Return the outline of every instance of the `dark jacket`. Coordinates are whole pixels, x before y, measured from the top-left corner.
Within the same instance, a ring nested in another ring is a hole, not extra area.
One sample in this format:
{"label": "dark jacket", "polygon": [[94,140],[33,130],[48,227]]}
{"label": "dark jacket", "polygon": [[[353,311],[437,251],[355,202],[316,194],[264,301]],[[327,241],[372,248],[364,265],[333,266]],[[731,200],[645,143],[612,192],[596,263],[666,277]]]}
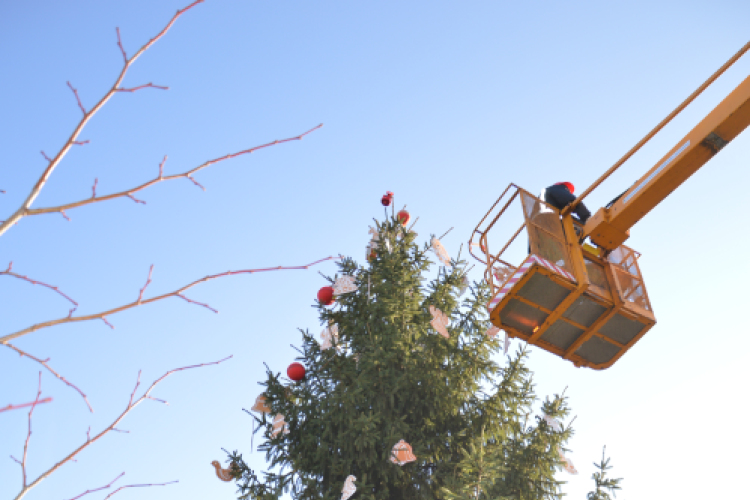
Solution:
{"label": "dark jacket", "polygon": [[[542,200],[559,210],[564,208],[577,198],[570,192],[566,186],[562,185],[552,185],[542,191]],[[573,211],[573,212],[584,225],[591,215],[590,211],[586,207],[583,203],[579,203]]]}

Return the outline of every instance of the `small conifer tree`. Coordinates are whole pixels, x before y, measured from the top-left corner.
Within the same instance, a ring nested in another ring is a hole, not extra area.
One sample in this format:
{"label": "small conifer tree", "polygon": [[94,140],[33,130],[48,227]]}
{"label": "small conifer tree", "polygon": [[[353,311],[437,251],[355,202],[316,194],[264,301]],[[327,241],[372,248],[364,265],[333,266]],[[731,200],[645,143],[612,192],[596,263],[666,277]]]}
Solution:
{"label": "small conifer tree", "polygon": [[[553,477],[563,463],[559,453],[572,434],[571,428],[557,425],[570,414],[565,395],[556,395],[542,404],[545,417],[530,417],[535,397],[531,374],[525,363],[526,351],[522,348],[501,367],[491,357],[502,349],[501,339],[488,336],[489,321],[486,306],[490,294],[486,284],[476,283],[467,287],[465,262],[453,260],[449,266],[440,266],[436,279],[426,282],[431,263],[430,244],[418,247],[413,233],[392,216],[377,224],[378,241],[366,265],[360,266],[350,258],[340,261],[338,276],[354,276],[357,290],[337,296],[335,307],[318,306],[322,323],[339,329],[331,348],[323,349],[313,335],[304,330],[300,361],[306,369],[305,379],[299,382],[283,381],[280,374],[268,370],[263,393],[270,411],[255,418],[266,438],[260,448],[272,467],[281,469],[259,478],[236,451],[229,456],[242,499],[271,500],[287,492],[298,500],[339,500],[347,478],[354,475],[356,491],[350,500],[396,500],[559,499],[561,483]],[[400,465],[392,461],[394,446],[402,439],[411,446],[416,460]],[[450,320],[447,339],[432,328],[430,306],[441,310]],[[272,418],[282,414],[290,432],[273,433]]]}
{"label": "small conifer tree", "polygon": [[592,474],[592,478],[595,483],[595,491],[589,492],[587,496],[587,500],[612,500],[610,493],[616,498],[615,490],[622,489],[619,484],[622,480],[622,478],[613,479],[606,477],[606,471],[612,468],[609,464],[610,458],[605,459],[606,445],[603,449],[602,459],[599,464],[595,463],[593,464],[599,471]]}

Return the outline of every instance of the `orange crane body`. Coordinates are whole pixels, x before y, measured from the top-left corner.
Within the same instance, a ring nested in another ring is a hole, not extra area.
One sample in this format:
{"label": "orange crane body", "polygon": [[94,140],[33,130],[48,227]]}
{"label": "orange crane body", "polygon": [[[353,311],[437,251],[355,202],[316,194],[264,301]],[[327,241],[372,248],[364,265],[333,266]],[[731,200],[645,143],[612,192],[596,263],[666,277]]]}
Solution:
{"label": "orange crane body", "polygon": [[[746,79],[654,166],[607,208],[600,208],[582,227],[571,215],[572,207],[596,187],[696,96],[737,58],[750,48],[749,42],[744,48],[621,160],[569,206],[560,211],[514,184],[510,184],[476,227],[469,243],[469,252],[486,265],[485,278],[490,287],[491,297],[488,306],[491,322],[509,335],[538,346],[579,366],[601,370],[611,366],[655,325],[656,321],[637,261],[640,254],[623,244],[629,238],[629,230],[673,191],[750,125],[750,76]],[[493,253],[490,242],[502,225],[501,219],[514,204],[520,204],[524,222],[499,251]],[[508,262],[509,248],[526,229],[529,253],[519,266]],[[588,236],[599,248],[583,243]],[[482,258],[474,253],[473,246],[481,248]]]}

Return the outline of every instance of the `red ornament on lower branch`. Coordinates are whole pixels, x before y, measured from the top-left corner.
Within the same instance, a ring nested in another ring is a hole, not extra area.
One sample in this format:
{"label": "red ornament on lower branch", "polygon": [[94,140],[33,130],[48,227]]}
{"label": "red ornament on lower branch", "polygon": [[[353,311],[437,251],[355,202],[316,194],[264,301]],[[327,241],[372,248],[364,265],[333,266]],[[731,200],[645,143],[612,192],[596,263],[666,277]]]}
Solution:
{"label": "red ornament on lower branch", "polygon": [[299,381],[305,379],[305,369],[303,365],[297,362],[290,364],[287,370],[287,374],[290,379],[295,381]]}

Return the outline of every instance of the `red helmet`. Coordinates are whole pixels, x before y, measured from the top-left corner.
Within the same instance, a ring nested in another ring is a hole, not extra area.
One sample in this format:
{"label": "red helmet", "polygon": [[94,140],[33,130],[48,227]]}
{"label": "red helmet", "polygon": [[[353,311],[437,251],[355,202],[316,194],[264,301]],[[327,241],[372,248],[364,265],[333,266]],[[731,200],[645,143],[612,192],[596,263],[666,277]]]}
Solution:
{"label": "red helmet", "polygon": [[556,185],[562,185],[566,187],[571,193],[572,195],[574,192],[574,186],[572,183],[568,182],[560,182],[555,184]]}

